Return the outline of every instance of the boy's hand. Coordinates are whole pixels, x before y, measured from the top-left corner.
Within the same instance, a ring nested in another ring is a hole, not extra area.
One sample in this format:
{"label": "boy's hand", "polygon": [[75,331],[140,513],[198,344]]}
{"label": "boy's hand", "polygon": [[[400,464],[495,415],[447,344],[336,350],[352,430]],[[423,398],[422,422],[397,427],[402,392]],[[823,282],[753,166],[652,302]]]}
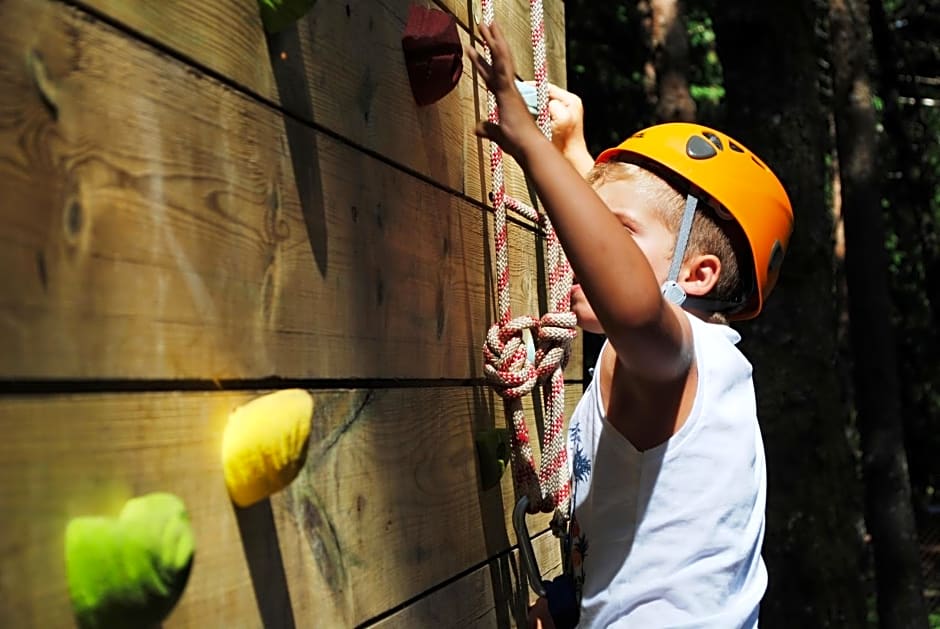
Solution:
{"label": "boy's hand", "polygon": [[555,625],[550,613],[547,599],[541,596],[528,611],[527,625],[527,629],[555,629]]}
{"label": "boy's hand", "polygon": [[553,143],[581,174],[585,175],[593,166],[594,161],[587,149],[583,128],[584,112],[582,101],[577,95],[553,84],[549,84],[549,101],[548,105],[552,126],[552,139]]}
{"label": "boy's hand", "polygon": [[563,153],[571,145],[585,145],[584,138],[583,123],[584,111],[581,99],[575,94],[553,84],[549,83],[548,90],[549,101],[548,105],[552,126],[552,141]]}
{"label": "boy's hand", "polygon": [[495,95],[500,117],[499,125],[484,120],[477,125],[476,134],[495,142],[521,163],[525,149],[533,143],[545,139],[534,122],[521,95],[515,85],[515,69],[509,46],[497,24],[488,25],[480,24],[479,31],[490,52],[492,63],[488,63],[472,46],[467,49],[467,54],[486,86]]}

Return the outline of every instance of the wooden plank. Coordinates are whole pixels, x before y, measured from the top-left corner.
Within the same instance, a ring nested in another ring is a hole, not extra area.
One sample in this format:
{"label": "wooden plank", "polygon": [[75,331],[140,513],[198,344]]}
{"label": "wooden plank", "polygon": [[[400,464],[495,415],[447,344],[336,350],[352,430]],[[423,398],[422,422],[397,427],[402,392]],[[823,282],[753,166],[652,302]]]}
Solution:
{"label": "wooden plank", "polygon": [[[277,86],[269,65],[263,62],[268,54],[266,38],[261,26],[256,0],[209,0],[196,5],[180,0],[164,0],[158,7],[146,2],[128,2],[124,0],[78,0],[78,4],[88,7],[236,82],[266,98],[274,100],[278,98]],[[532,72],[529,21],[529,3],[524,0],[495,0],[496,18],[505,25],[515,54],[519,59],[521,73],[530,79]],[[544,13],[550,77],[555,82],[563,86],[566,76],[564,26],[564,3],[560,0],[544,1]],[[388,11],[395,15],[399,36],[405,25],[409,3],[403,1],[376,7],[375,3],[354,0],[336,6],[351,20],[356,13],[372,18],[374,28],[376,11]],[[480,2],[473,2],[473,15],[468,14],[468,3],[461,0],[435,0],[434,7],[451,13],[465,32],[482,19]],[[313,11],[299,22],[298,33],[301,39],[309,41],[310,32],[305,28],[309,23],[323,19],[322,7]]]}
{"label": "wooden plank", "polygon": [[[307,463],[297,481],[270,501],[240,512],[228,500],[221,473],[221,437],[229,411],[256,395],[252,392],[57,395],[0,397],[0,558],[0,627],[69,627],[71,614],[65,586],[63,539],[68,519],[79,515],[114,513],[126,497],[167,490],[180,496],[188,506],[198,547],[187,591],[165,626],[261,626],[285,626],[289,612],[297,626],[351,626],[374,617],[509,549],[514,539],[508,517],[513,502],[511,480],[505,474],[500,487],[480,490],[473,439],[476,430],[494,425],[494,403],[483,389],[453,388],[318,391]],[[546,523],[544,518],[529,521],[533,533]]]}
{"label": "wooden plank", "polygon": [[[399,42],[411,1],[318,3],[294,32],[271,40],[274,52],[283,51],[287,58],[268,61],[267,45],[252,0],[231,3],[214,0],[196,5],[180,0],[169,0],[156,10],[148,4],[113,0],[86,0],[80,3],[108,16],[285,107],[296,116],[320,124],[350,140],[483,203],[489,202],[489,146],[472,134],[477,121],[486,117],[485,91],[474,83],[469,63],[456,90],[432,107],[417,108],[412,99]],[[496,1],[497,18],[506,27],[523,77],[533,78],[529,23],[529,4],[523,0]],[[546,40],[548,44],[549,77],[556,83],[566,85],[563,2],[545,2]],[[505,161],[507,192],[529,203],[533,201],[520,170],[510,158]],[[441,7],[456,15],[466,28],[466,3],[450,0]],[[467,46],[469,36],[461,29],[462,40]]]}
{"label": "wooden plank", "polygon": [[[0,5],[5,28],[0,40],[0,267],[8,288],[0,294],[0,378],[210,379],[280,377],[315,378],[464,378],[481,376],[480,347],[493,310],[489,244],[493,232],[483,210],[287,118],[61,4],[11,0]],[[514,227],[511,237],[514,307],[519,312],[538,312],[533,233]],[[581,374],[576,359],[568,373]]]}
{"label": "wooden plank", "polygon": [[277,85],[268,60],[268,47],[261,23],[257,0],[235,0],[188,3],[183,0],[163,0],[158,3],[144,1],[110,0],[79,0],[75,3],[121,24],[140,36],[159,43],[269,100],[278,100]]}
{"label": "wooden plank", "polygon": [[[120,0],[84,0],[80,2],[276,103],[300,118],[320,124],[347,139],[478,200],[486,200],[480,167],[487,168],[488,156],[480,158],[472,131],[477,121],[485,116],[485,101],[474,94],[470,63],[465,63],[464,76],[456,90],[431,107],[417,107],[412,99],[400,42],[411,1],[317,3],[296,29],[271,39],[272,62],[253,0],[228,1],[212,0],[196,4],[179,0],[168,0],[156,8],[149,3]],[[506,27],[523,77],[533,79],[528,4],[525,0],[497,1],[497,16]],[[551,81],[565,86],[564,25],[563,4],[558,0],[544,3]],[[523,198],[527,192],[519,170],[510,167],[506,179],[512,193]],[[467,26],[466,2],[447,0],[444,6]],[[460,31],[465,46],[469,40],[465,28]]]}
{"label": "wooden plank", "polygon": [[[268,59],[268,43],[260,21],[257,0],[210,0],[195,4],[180,0],[164,0],[158,5],[146,2],[129,2],[125,0],[77,0],[77,4],[109,18],[149,39],[157,42],[269,100],[279,101],[278,87]],[[369,2],[352,0],[344,3],[334,3],[337,10],[348,13],[347,18],[351,20],[353,15],[374,16],[376,11],[387,11],[388,7],[381,7]],[[438,7],[455,15],[465,31],[469,23],[466,3],[459,0],[445,0],[437,3]],[[306,27],[322,14],[301,19],[297,34],[303,39],[309,40],[310,30]],[[404,17],[397,22],[402,29],[405,22]],[[395,13],[407,16],[397,7]]]}
{"label": "wooden plank", "polygon": [[[527,608],[534,602],[535,597],[527,583],[517,549],[508,555],[492,560],[489,564],[430,594],[372,626],[381,629],[428,627],[526,627]],[[561,572],[558,541],[547,531],[533,540],[533,546],[545,579],[551,579]]]}
{"label": "wooden plank", "polygon": [[[507,34],[507,38],[513,43],[512,51],[517,65],[518,74],[528,80],[534,79],[533,47],[531,41],[530,6],[528,1],[516,1],[494,0],[494,8],[497,21]],[[564,4],[561,0],[543,1],[543,14],[545,34],[546,56],[549,80],[558,85],[567,86],[566,79],[565,27]]]}

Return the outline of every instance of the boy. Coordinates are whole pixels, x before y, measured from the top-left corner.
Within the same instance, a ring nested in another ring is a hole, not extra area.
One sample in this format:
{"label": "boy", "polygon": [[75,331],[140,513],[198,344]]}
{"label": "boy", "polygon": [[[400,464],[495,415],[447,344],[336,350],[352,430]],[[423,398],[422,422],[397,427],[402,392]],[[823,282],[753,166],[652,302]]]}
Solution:
{"label": "boy", "polygon": [[[573,505],[570,561],[581,599],[581,627],[755,627],[767,577],[760,553],[764,530],[765,466],[749,364],[734,346],[740,337],[723,321],[756,316],[774,285],[792,228],[792,210],[780,182],[759,159],[729,137],[698,125],[670,124],[648,128],[599,156],[585,181],[583,141],[563,135],[556,140],[564,156],[538,131],[514,85],[514,66],[505,40],[496,24],[479,29],[493,56],[491,65],[472,49],[467,53],[499,104],[501,124],[481,123],[476,134],[498,143],[525,169],[550,217],[576,275],[571,304],[582,328],[607,335],[592,381],[570,421],[569,446],[573,468]],[[551,626],[544,600],[533,607],[532,625]],[[564,116],[555,102],[556,122]]]}

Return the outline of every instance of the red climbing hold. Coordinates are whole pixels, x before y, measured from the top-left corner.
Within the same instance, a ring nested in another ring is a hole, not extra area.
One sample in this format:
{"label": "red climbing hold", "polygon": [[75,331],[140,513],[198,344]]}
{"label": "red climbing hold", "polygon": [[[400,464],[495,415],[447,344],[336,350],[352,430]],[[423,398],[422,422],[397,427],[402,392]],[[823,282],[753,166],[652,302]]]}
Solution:
{"label": "red climbing hold", "polygon": [[454,16],[439,10],[427,8],[412,4],[402,38],[402,42],[410,83],[415,100],[419,106],[429,105],[439,100],[453,89],[459,81],[463,67],[463,52]]}

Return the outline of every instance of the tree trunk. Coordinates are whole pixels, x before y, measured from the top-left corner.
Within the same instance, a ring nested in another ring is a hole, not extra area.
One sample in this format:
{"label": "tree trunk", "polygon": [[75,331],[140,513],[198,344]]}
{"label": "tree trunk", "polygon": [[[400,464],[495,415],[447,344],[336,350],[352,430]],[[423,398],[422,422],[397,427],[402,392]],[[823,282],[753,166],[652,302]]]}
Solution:
{"label": "tree trunk", "polygon": [[[869,0],[869,17],[872,33],[872,45],[878,68],[878,92],[885,104],[881,117],[884,128],[882,154],[894,157],[890,168],[882,162],[882,172],[891,171],[897,174],[886,181],[883,177],[885,197],[889,199],[891,211],[886,217],[888,231],[897,235],[897,246],[905,255],[904,261],[893,274],[893,299],[896,311],[904,312],[904,317],[897,327],[898,374],[901,385],[900,397],[915,516],[924,515],[932,487],[940,476],[940,466],[936,453],[940,448],[940,437],[935,428],[940,420],[940,411],[931,390],[940,379],[940,369],[935,358],[940,350],[940,338],[937,330],[940,317],[940,262],[936,221],[930,209],[938,174],[930,165],[930,144],[937,144],[936,127],[932,133],[916,134],[924,123],[921,110],[914,108],[902,109],[899,104],[902,89],[899,76],[913,77],[911,60],[901,58],[898,42],[881,0]],[[922,96],[921,87],[915,79],[904,83],[904,96],[916,98]],[[919,42],[906,33],[905,44],[915,49],[931,47],[932,39]]]}
{"label": "tree trunk", "polygon": [[592,0],[565,0],[566,52],[568,72],[568,89],[579,95],[585,104],[585,133],[589,149],[594,155],[607,148],[618,144],[635,131],[653,122],[653,115],[644,97],[643,86],[633,78],[642,74],[643,63],[647,55],[641,19],[635,3],[615,3]]}
{"label": "tree trunk", "polygon": [[710,8],[725,79],[727,119],[721,127],[757,153],[783,181],[795,210],[795,231],[777,288],[759,319],[741,326],[745,341],[742,347],[754,364],[759,410],[768,463],[768,522],[763,552],[769,572],[769,586],[763,602],[760,624],[763,629],[864,627],[865,620],[860,561],[860,491],[846,434],[849,415],[837,370],[835,275],[832,241],[834,220],[826,198],[827,171],[824,158],[830,149],[827,117],[814,78],[817,74],[816,8],[810,0],[791,0],[787,2],[712,2]]}
{"label": "tree trunk", "polygon": [[696,117],[696,105],[690,94],[688,77],[689,71],[689,40],[683,17],[685,9],[681,0],[641,0],[638,4],[639,13],[643,16],[643,23],[650,54],[644,66],[644,85],[646,89],[647,99],[659,122],[678,121],[694,121]]}
{"label": "tree trunk", "polygon": [[918,551],[900,409],[894,336],[890,318],[891,307],[888,279],[888,268],[882,212],[875,115],[867,66],[869,58],[867,7],[857,0],[830,0],[830,24],[837,147],[839,156],[846,249],[845,263],[851,338],[854,351],[853,367],[858,429],[861,438],[867,526],[872,538],[875,560],[879,624],[884,629],[927,627]]}

